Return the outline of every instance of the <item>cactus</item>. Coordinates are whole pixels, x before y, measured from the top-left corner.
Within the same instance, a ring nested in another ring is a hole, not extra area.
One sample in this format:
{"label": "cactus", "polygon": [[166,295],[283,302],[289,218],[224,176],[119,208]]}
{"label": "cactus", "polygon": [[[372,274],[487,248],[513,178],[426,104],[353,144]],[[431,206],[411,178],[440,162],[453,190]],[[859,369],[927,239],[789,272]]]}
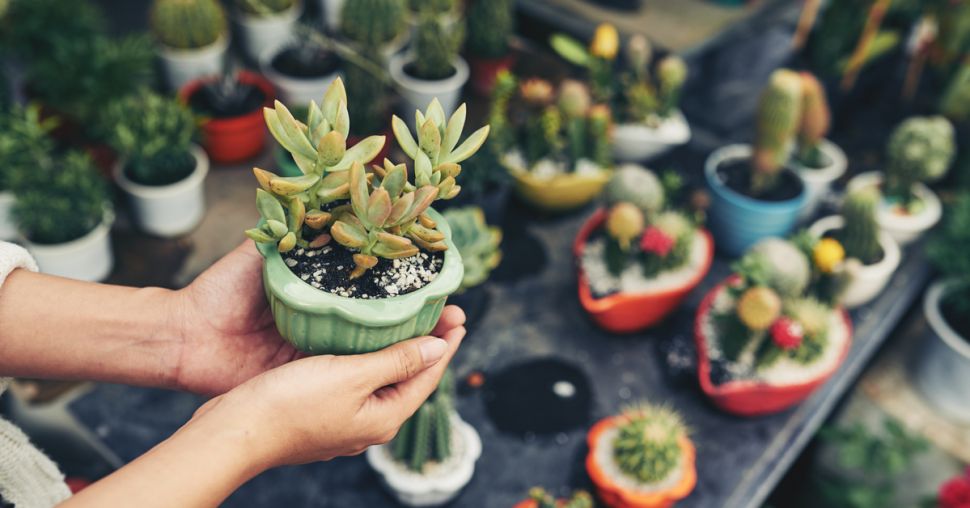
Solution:
{"label": "cactus", "polygon": [[645,220],[643,214],[638,207],[629,203],[622,202],[613,206],[609,211],[606,222],[606,229],[610,237],[615,240],[623,251],[628,251],[631,246],[632,240],[640,236],[645,226]]}
{"label": "cactus", "polygon": [[621,202],[628,202],[637,206],[648,218],[663,209],[665,202],[665,193],[660,180],[655,173],[641,166],[633,164],[627,164],[617,168],[605,189],[605,197],[608,204],[615,204]]}
{"label": "cactus", "polygon": [[428,12],[440,15],[456,11],[457,7],[457,0],[407,0],[407,4],[410,11],[417,14]]}
{"label": "cactus", "polygon": [[605,105],[599,104],[590,108],[588,118],[589,157],[601,167],[608,167],[612,161],[612,154],[610,138],[610,131],[612,123],[610,109]]}
{"label": "cactus", "polygon": [[571,498],[559,500],[540,487],[533,487],[529,492],[529,500],[532,503],[530,508],[594,508],[593,500],[590,494],[585,491],[578,491],[574,492]]}
{"label": "cactus", "polygon": [[[789,241],[777,238],[769,238],[759,242],[743,257],[738,266],[743,268],[738,271],[748,278],[752,279],[752,283],[769,286],[785,297],[798,295],[802,293],[808,285],[811,276],[811,272],[808,260],[801,250]],[[757,267],[754,274],[744,267]]]}
{"label": "cactus", "polygon": [[429,463],[441,463],[450,456],[452,449],[452,436],[453,392],[454,388],[450,371],[446,371],[436,391],[399,430],[398,434],[389,444],[392,455],[396,460],[412,470],[421,473]]}
{"label": "cactus", "polygon": [[815,244],[812,254],[812,258],[816,268],[822,273],[827,274],[835,273],[839,268],[845,257],[845,251],[841,243],[837,240],[833,238],[823,238]]}
{"label": "cactus", "polygon": [[457,22],[447,27],[444,21],[434,12],[427,11],[420,14],[415,37],[413,44],[415,56],[412,72],[415,77],[426,80],[441,80],[449,77],[455,73],[454,63],[458,56],[458,51],[462,44],[464,36],[464,28],[462,24]]}
{"label": "cactus", "polygon": [[822,85],[816,77],[807,72],[802,72],[802,98],[801,119],[798,131],[798,160],[805,166],[815,168],[823,167],[825,163],[820,152],[819,145],[826,135],[830,127],[831,116],[824,89]]}
{"label": "cactus", "polygon": [[625,474],[641,484],[653,484],[661,482],[674,472],[680,464],[682,457],[680,441],[686,434],[686,429],[679,415],[675,412],[664,407],[642,403],[623,411],[618,428],[618,433],[613,443],[613,456],[619,469]]}
{"label": "cactus", "polygon": [[815,336],[825,333],[828,327],[831,314],[830,307],[819,301],[813,298],[795,298],[786,300],[784,306],[786,314],[801,325],[808,336]]}
{"label": "cactus", "polygon": [[217,0],[155,0],[150,11],[150,26],[155,37],[162,45],[179,49],[196,49],[211,45],[227,32],[225,13]]}
{"label": "cactus", "polygon": [[657,76],[658,84],[657,89],[658,101],[658,109],[657,113],[662,117],[666,117],[674,111],[679,103],[681,92],[687,76],[687,68],[685,62],[680,58],[676,56],[667,56],[659,62],[657,69]]}
{"label": "cactus", "polygon": [[646,37],[640,34],[637,34],[629,39],[626,50],[626,63],[628,68],[637,82],[646,82],[649,78],[649,68],[652,57],[652,47]]}
{"label": "cactus", "polygon": [[[514,96],[517,89],[517,80],[510,72],[502,70],[496,77],[488,117],[492,132],[490,146],[499,158],[513,148],[515,142],[515,133],[507,118],[507,113],[510,102]],[[549,85],[550,94],[551,96],[551,85]]]}
{"label": "cactus", "polygon": [[489,274],[501,261],[502,254],[499,248],[502,237],[502,232],[500,228],[486,224],[484,214],[481,208],[475,207],[447,209],[443,215],[452,229],[452,240],[459,251],[465,268],[461,288],[466,289],[480,285],[487,279]]}
{"label": "cactus", "polygon": [[782,302],[777,292],[766,286],[755,286],[749,288],[742,293],[737,302],[736,309],[738,317],[748,328],[757,331],[767,331],[781,314],[782,308]]}
{"label": "cactus", "polygon": [[554,34],[550,39],[550,45],[558,54],[568,61],[587,70],[593,95],[597,102],[610,102],[613,92],[613,64],[619,49],[619,36],[615,27],[607,23],[598,24],[588,49],[583,47],[579,41],[563,34]]}
{"label": "cactus", "polygon": [[570,152],[570,160],[574,163],[584,156],[586,152],[587,126],[587,117],[590,107],[591,98],[585,85],[575,80],[565,80],[560,86],[558,104],[565,123],[567,146]]}
{"label": "cactus", "polygon": [[373,48],[378,49],[400,36],[407,29],[406,8],[403,0],[354,0],[345,2],[340,14],[340,30],[343,36],[361,46],[368,49],[367,54]]}
{"label": "cactus", "polygon": [[881,198],[879,191],[874,188],[865,188],[850,193],[842,207],[842,214],[845,219],[845,224],[839,234],[839,238],[845,250],[847,256],[858,259],[864,264],[871,264],[877,262],[883,255],[882,248],[879,242],[879,228],[875,216],[876,209]]}
{"label": "cactus", "polygon": [[888,160],[886,190],[887,196],[894,199],[907,208],[915,204],[914,185],[919,182],[933,182],[944,176],[949,168],[955,156],[955,137],[953,125],[941,115],[932,117],[913,117],[906,120],[896,127],[890,137],[887,149]]}
{"label": "cactus", "polygon": [[243,11],[249,14],[261,17],[270,16],[288,10],[295,4],[297,0],[236,0],[237,7]]}
{"label": "cactus", "polygon": [[509,41],[515,29],[514,5],[512,0],[476,0],[471,3],[467,12],[468,34],[466,46],[470,54],[483,58],[501,58],[509,52]]}
{"label": "cactus", "polygon": [[686,238],[694,232],[695,227],[691,222],[684,214],[674,211],[665,211],[657,216],[653,223],[653,225],[672,238],[679,239]]}
{"label": "cactus", "polygon": [[750,189],[753,195],[757,196],[773,188],[777,183],[781,168],[787,160],[792,139],[796,132],[801,116],[800,112],[802,105],[802,80],[798,73],[785,69],[778,69],[772,75],[768,85],[762,93],[758,106],[756,132],[756,137],[753,146],[751,184]]}

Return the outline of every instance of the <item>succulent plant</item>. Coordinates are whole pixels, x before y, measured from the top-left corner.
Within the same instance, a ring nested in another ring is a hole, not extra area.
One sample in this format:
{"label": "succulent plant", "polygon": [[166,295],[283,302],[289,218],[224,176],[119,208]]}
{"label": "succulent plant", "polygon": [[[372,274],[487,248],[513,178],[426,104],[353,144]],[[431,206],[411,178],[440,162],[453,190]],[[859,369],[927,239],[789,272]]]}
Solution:
{"label": "succulent plant", "polygon": [[679,239],[693,234],[695,227],[693,223],[683,214],[679,212],[669,210],[661,213],[653,220],[652,225],[658,228],[672,238]]}
{"label": "succulent plant", "polygon": [[631,247],[632,241],[640,236],[645,226],[645,221],[644,216],[638,207],[632,204],[624,202],[620,202],[612,206],[609,211],[606,222],[606,229],[610,237],[615,240],[623,251],[628,251]]}
{"label": "succulent plant", "polygon": [[887,171],[886,194],[907,207],[911,206],[915,200],[914,187],[917,182],[933,182],[944,176],[949,168],[955,156],[955,136],[952,124],[942,116],[932,117],[912,117],[901,123],[891,134],[887,148]]}
{"label": "succulent plant", "polygon": [[883,254],[879,239],[880,230],[875,217],[876,209],[881,198],[879,191],[875,188],[866,188],[850,192],[842,207],[842,214],[845,219],[845,223],[838,237],[844,248],[847,256],[858,259],[865,264],[870,264],[878,261]]}
{"label": "succulent plant", "polygon": [[773,73],[759,100],[756,128],[756,137],[753,144],[751,184],[751,191],[755,196],[773,188],[777,183],[780,171],[788,159],[790,146],[800,122],[802,103],[802,79],[798,73],[785,69],[779,69]]}
{"label": "succulent plant", "polygon": [[441,463],[451,455],[453,447],[452,436],[453,393],[454,389],[451,374],[449,370],[441,381],[437,389],[412,417],[403,424],[397,435],[389,444],[392,455],[395,459],[413,471],[422,472],[429,463]]}
{"label": "succulent plant", "polygon": [[556,498],[541,487],[533,487],[529,492],[529,500],[533,503],[532,508],[594,508],[593,500],[590,494],[585,491],[577,491],[568,499],[557,500]]}
{"label": "succulent plant", "polygon": [[737,302],[736,309],[739,319],[749,328],[756,331],[767,331],[781,314],[782,308],[782,300],[776,291],[766,286],[755,286],[749,288],[742,293]]}
{"label": "succulent plant", "polygon": [[500,228],[486,224],[484,214],[481,208],[474,207],[448,209],[443,214],[452,231],[452,241],[461,254],[462,261],[465,267],[464,276],[461,285],[461,289],[468,289],[482,284],[488,277],[490,273],[501,261],[502,253],[499,249],[502,237],[502,232]]}
{"label": "succulent plant", "polygon": [[211,45],[226,33],[227,27],[225,13],[217,0],[155,0],[151,8],[150,19],[151,30],[158,41],[168,47],[180,49],[196,49]]}
{"label": "succulent plant", "polygon": [[824,88],[818,79],[813,75],[807,72],[802,72],[802,97],[801,118],[798,130],[798,148],[797,157],[805,166],[817,168],[825,165],[818,147],[830,129],[831,116]]}
{"label": "succulent plant", "polygon": [[759,242],[740,260],[738,272],[751,279],[754,284],[764,285],[774,289],[783,296],[787,297],[801,294],[809,284],[811,277],[811,271],[808,260],[804,253],[791,242],[777,238],[769,238]]}
{"label": "succulent plant", "polygon": [[[518,84],[514,75],[507,71],[503,70],[496,77],[495,84],[492,95],[488,118],[491,129],[491,135],[489,144],[496,156],[500,156],[512,149],[516,141],[514,130],[510,124],[507,114],[509,105],[517,90]],[[549,85],[550,92],[551,96],[551,85]]]}
{"label": "succulent plant", "polygon": [[510,0],[476,0],[471,2],[467,11],[468,35],[466,43],[466,47],[471,54],[483,58],[500,58],[508,54],[510,39],[515,30],[514,2]]}
{"label": "succulent plant", "polygon": [[615,204],[621,202],[626,202],[634,204],[647,216],[651,216],[663,209],[665,202],[665,193],[660,180],[655,173],[641,166],[633,164],[626,164],[617,168],[605,189],[604,195],[608,204]]}
{"label": "succulent plant", "polygon": [[238,8],[247,13],[261,17],[269,16],[275,14],[280,13],[289,9],[294,6],[297,0],[236,0],[236,4]]}
{"label": "succulent plant", "polygon": [[454,74],[455,70],[454,63],[458,56],[458,52],[464,40],[464,26],[462,22],[445,23],[437,12],[424,11],[419,14],[418,24],[413,43],[413,49],[415,57],[412,63],[412,72],[415,77],[426,80],[439,80],[447,78]]}
{"label": "succulent plant", "polygon": [[618,434],[613,443],[613,456],[617,465],[622,472],[641,484],[652,484],[661,482],[676,470],[682,459],[680,441],[686,434],[686,429],[679,415],[669,408],[642,403],[622,411],[618,428]]}
{"label": "succulent plant", "polygon": [[[354,0],[344,3],[340,16],[340,30],[343,36],[365,48],[379,48],[392,41],[402,34],[407,29],[406,6],[403,0]],[[355,90],[350,86],[351,91]]]}
{"label": "succulent plant", "polygon": [[657,81],[658,109],[657,113],[662,117],[666,117],[674,111],[679,103],[682,90],[687,77],[687,67],[685,62],[679,57],[672,55],[664,58],[658,63],[657,70]]}

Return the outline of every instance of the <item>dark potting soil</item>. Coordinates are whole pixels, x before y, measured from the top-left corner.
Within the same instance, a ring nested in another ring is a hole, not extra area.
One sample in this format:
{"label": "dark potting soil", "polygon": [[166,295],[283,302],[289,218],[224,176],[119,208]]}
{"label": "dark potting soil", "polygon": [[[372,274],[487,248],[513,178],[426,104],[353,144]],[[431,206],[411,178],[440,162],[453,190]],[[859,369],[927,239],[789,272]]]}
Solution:
{"label": "dark potting soil", "polygon": [[441,269],[444,259],[444,253],[427,253],[423,252],[408,258],[393,260],[379,258],[378,264],[358,278],[350,281],[349,276],[355,265],[352,257],[354,253],[336,242],[332,241],[328,245],[316,250],[312,249],[296,248],[283,255],[284,262],[296,276],[316,288],[341,296],[362,299],[379,299],[407,294],[423,287],[432,281]]}
{"label": "dark potting soil", "polygon": [[271,64],[274,69],[288,76],[299,78],[317,78],[324,77],[333,73],[338,69],[340,62],[336,55],[322,48],[310,48],[290,47],[279,52],[272,60]]}
{"label": "dark potting soil", "polygon": [[513,365],[487,377],[482,392],[488,416],[500,431],[516,434],[549,434],[567,431],[585,426],[590,418],[592,395],[587,375],[578,367],[562,360],[550,357],[533,360]]}
{"label": "dark potting soil", "polygon": [[[940,307],[941,313],[946,322],[954,331],[966,341],[970,344],[970,317],[955,306],[949,297],[953,293],[946,295],[940,300]],[[963,291],[970,292],[970,288],[964,288]],[[968,296],[964,295],[965,299]]]}
{"label": "dark potting soil", "polygon": [[777,185],[765,192],[755,195],[750,192],[750,178],[752,171],[749,162],[745,160],[734,160],[720,165],[716,171],[726,186],[738,193],[759,200],[775,202],[789,200],[795,198],[802,192],[803,186],[802,182],[791,170],[783,169],[779,176]]}
{"label": "dark potting soil", "polygon": [[220,90],[218,82],[207,86],[203,86],[190,96],[189,103],[191,109],[201,116],[219,119],[237,117],[259,110],[266,100],[266,95],[259,87],[246,83],[238,83],[236,89],[228,95],[223,95]]}
{"label": "dark potting soil", "polygon": [[451,77],[458,71],[453,67],[451,68],[449,73],[445,75],[437,76],[421,76],[417,71],[415,64],[413,62],[405,65],[403,70],[407,74],[413,78],[423,80],[435,81],[439,80],[443,80],[447,79]]}

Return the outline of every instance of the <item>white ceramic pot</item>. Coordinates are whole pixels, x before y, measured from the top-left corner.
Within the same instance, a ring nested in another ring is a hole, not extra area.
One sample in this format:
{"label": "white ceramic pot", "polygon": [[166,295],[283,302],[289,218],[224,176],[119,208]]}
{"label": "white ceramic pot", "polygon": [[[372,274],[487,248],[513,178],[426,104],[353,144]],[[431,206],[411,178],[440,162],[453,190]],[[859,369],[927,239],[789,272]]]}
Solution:
{"label": "white ceramic pot", "polygon": [[[871,265],[862,265],[850,272],[850,280],[842,296],[842,304],[848,308],[854,308],[869,302],[883,291],[901,262],[901,251],[898,245],[889,234],[884,231],[880,231],[879,242],[883,252],[883,258],[878,262]],[[841,229],[845,222],[843,216],[830,216],[821,219],[814,223],[808,231],[814,236],[820,238],[830,231]]]}
{"label": "white ceramic pot", "polygon": [[258,60],[260,56],[268,52],[271,53],[285,45],[293,37],[294,27],[303,10],[302,2],[298,1],[287,11],[268,16],[255,16],[242,12],[237,12],[235,20],[241,31],[243,40],[243,46],[248,56],[254,60]]}
{"label": "white ceramic pot", "polygon": [[15,200],[13,193],[9,191],[0,191],[0,241],[11,240],[16,239],[18,235],[16,225],[13,220],[12,214],[12,210]]}
{"label": "white ceramic pot", "polygon": [[160,44],[155,47],[162,65],[168,84],[172,90],[179,90],[187,83],[197,79],[220,74],[224,67],[223,63],[230,40],[227,35],[223,35],[214,43],[202,48],[187,50],[170,48]]}
{"label": "white ceramic pot", "polygon": [[461,90],[469,78],[469,68],[465,60],[459,56],[454,63],[455,73],[446,79],[429,81],[412,77],[404,70],[407,64],[414,60],[414,56],[409,54],[398,54],[389,59],[389,70],[391,77],[403,99],[401,113],[406,118],[410,118],[416,110],[424,111],[432,100],[436,97],[441,104],[446,116],[450,116],[458,106],[461,94]]}
{"label": "white ceramic pot", "polygon": [[[915,189],[915,193],[919,199],[923,201],[924,207],[918,214],[912,215],[898,213],[891,204],[883,200],[880,204],[877,211],[877,220],[881,228],[890,234],[900,246],[905,246],[919,238],[922,234],[934,226],[942,216],[942,205],[937,195],[925,185],[917,182]],[[848,182],[847,191],[851,192],[860,188],[875,186],[881,186],[883,179],[882,173],[874,172],[866,172],[858,175]]]}
{"label": "white ceramic pot", "polygon": [[325,25],[330,33],[337,33],[339,29],[342,8],[346,0],[318,0],[320,6],[319,10],[323,18]]}
{"label": "white ceramic pot", "polygon": [[691,131],[686,119],[680,110],[676,110],[655,128],[643,123],[621,123],[614,126],[612,151],[613,157],[620,162],[643,162],[655,157],[662,155],[677,146],[687,143],[691,137]]}
{"label": "white ceramic pot", "polygon": [[127,195],[137,224],[144,232],[163,237],[172,237],[184,234],[195,228],[202,219],[205,211],[204,182],[209,169],[209,161],[204,151],[196,145],[192,145],[191,152],[196,162],[195,168],[191,174],[182,180],[173,184],[158,186],[143,185],[130,180],[124,172],[125,160],[119,160],[114,167],[114,176],[119,186]]}
{"label": "white ceramic pot", "polygon": [[924,298],[923,312],[932,331],[931,336],[925,339],[913,370],[914,382],[924,397],[947,417],[964,424],[970,424],[970,363],[970,342],[968,338],[962,337],[945,321],[940,310],[940,299],[957,284],[952,281],[937,281],[929,289]]}
{"label": "white ceramic pot", "polygon": [[272,48],[264,53],[260,59],[260,68],[264,76],[271,81],[276,89],[279,99],[289,107],[309,105],[311,101],[315,101],[319,104],[325,92],[332,82],[342,74],[338,71],[318,78],[300,78],[286,75],[276,70],[271,63],[282,48]]}
{"label": "white ceramic pot", "polygon": [[103,221],[90,232],[78,239],[60,244],[37,244],[24,240],[26,247],[36,261],[41,272],[62,277],[87,281],[101,281],[109,275],[113,267],[114,261],[109,234],[114,218],[113,213],[107,211]]}
{"label": "white ceramic pot", "polygon": [[801,165],[795,156],[791,158],[789,165],[801,176],[806,188],[807,205],[800,215],[800,219],[804,221],[811,218],[817,210],[820,204],[829,193],[833,182],[841,177],[847,169],[848,162],[845,153],[839,146],[824,138],[818,147],[831,163],[821,168],[812,168]]}
{"label": "white ceramic pot", "polygon": [[476,430],[460,418],[457,413],[452,413],[452,424],[456,432],[456,437],[461,440],[461,445],[455,447],[460,456],[449,458],[441,467],[428,474],[421,474],[410,471],[404,466],[394,461],[387,445],[374,446],[367,450],[366,455],[369,464],[379,475],[383,484],[390,490],[401,504],[418,507],[442,505],[454,499],[458,494],[470,481],[474,473],[475,463],[481,454],[482,448],[481,440]]}

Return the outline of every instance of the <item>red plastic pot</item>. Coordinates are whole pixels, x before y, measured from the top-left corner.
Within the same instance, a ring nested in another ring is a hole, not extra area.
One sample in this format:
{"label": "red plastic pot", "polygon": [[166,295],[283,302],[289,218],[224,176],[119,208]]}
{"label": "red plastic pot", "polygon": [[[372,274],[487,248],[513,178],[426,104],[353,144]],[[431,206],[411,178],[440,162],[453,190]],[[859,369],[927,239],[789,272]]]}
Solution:
{"label": "red plastic pot", "polygon": [[471,80],[473,91],[480,96],[486,97],[490,95],[493,91],[497,75],[501,71],[510,69],[514,65],[516,58],[514,52],[510,51],[507,55],[499,58],[486,58],[470,57],[469,61],[471,69]]}
{"label": "red plastic pot", "polygon": [[[706,257],[703,265],[692,278],[680,287],[653,292],[639,293],[619,293],[600,298],[594,298],[580,264],[578,262],[578,292],[580,303],[584,309],[601,328],[614,333],[630,333],[645,329],[659,322],[678,306],[683,300],[703,279],[709,271],[714,255],[714,245],[711,235],[705,229],[702,233],[706,243]],[[581,258],[587,239],[606,220],[607,210],[602,208],[594,213],[581,228],[574,242],[573,250],[577,260]]]}
{"label": "red plastic pot", "polygon": [[[202,123],[203,146],[212,161],[220,163],[231,163],[243,161],[259,154],[265,145],[266,129],[261,106],[253,111],[240,116],[228,118],[206,118]],[[253,85],[260,89],[265,97],[263,106],[271,107],[275,97],[275,90],[272,84],[260,75],[249,71],[240,71],[239,80],[243,83]],[[191,81],[180,90],[179,97],[182,102],[188,104],[190,98],[206,83],[218,79],[218,76]]]}
{"label": "red plastic pot", "polygon": [[798,384],[775,385],[753,380],[730,381],[716,386],[710,379],[711,367],[706,348],[707,338],[703,332],[702,322],[713,304],[714,299],[725,286],[739,280],[738,275],[733,275],[714,288],[705,296],[698,309],[695,321],[695,342],[698,355],[698,375],[701,388],[716,406],[727,412],[742,416],[758,416],[776,413],[789,408],[807,399],[813,392],[827,381],[843,363],[848,354],[851,344],[852,322],[844,307],[839,309],[850,337],[844,344],[839,354],[839,358],[832,367],[815,378]]}

